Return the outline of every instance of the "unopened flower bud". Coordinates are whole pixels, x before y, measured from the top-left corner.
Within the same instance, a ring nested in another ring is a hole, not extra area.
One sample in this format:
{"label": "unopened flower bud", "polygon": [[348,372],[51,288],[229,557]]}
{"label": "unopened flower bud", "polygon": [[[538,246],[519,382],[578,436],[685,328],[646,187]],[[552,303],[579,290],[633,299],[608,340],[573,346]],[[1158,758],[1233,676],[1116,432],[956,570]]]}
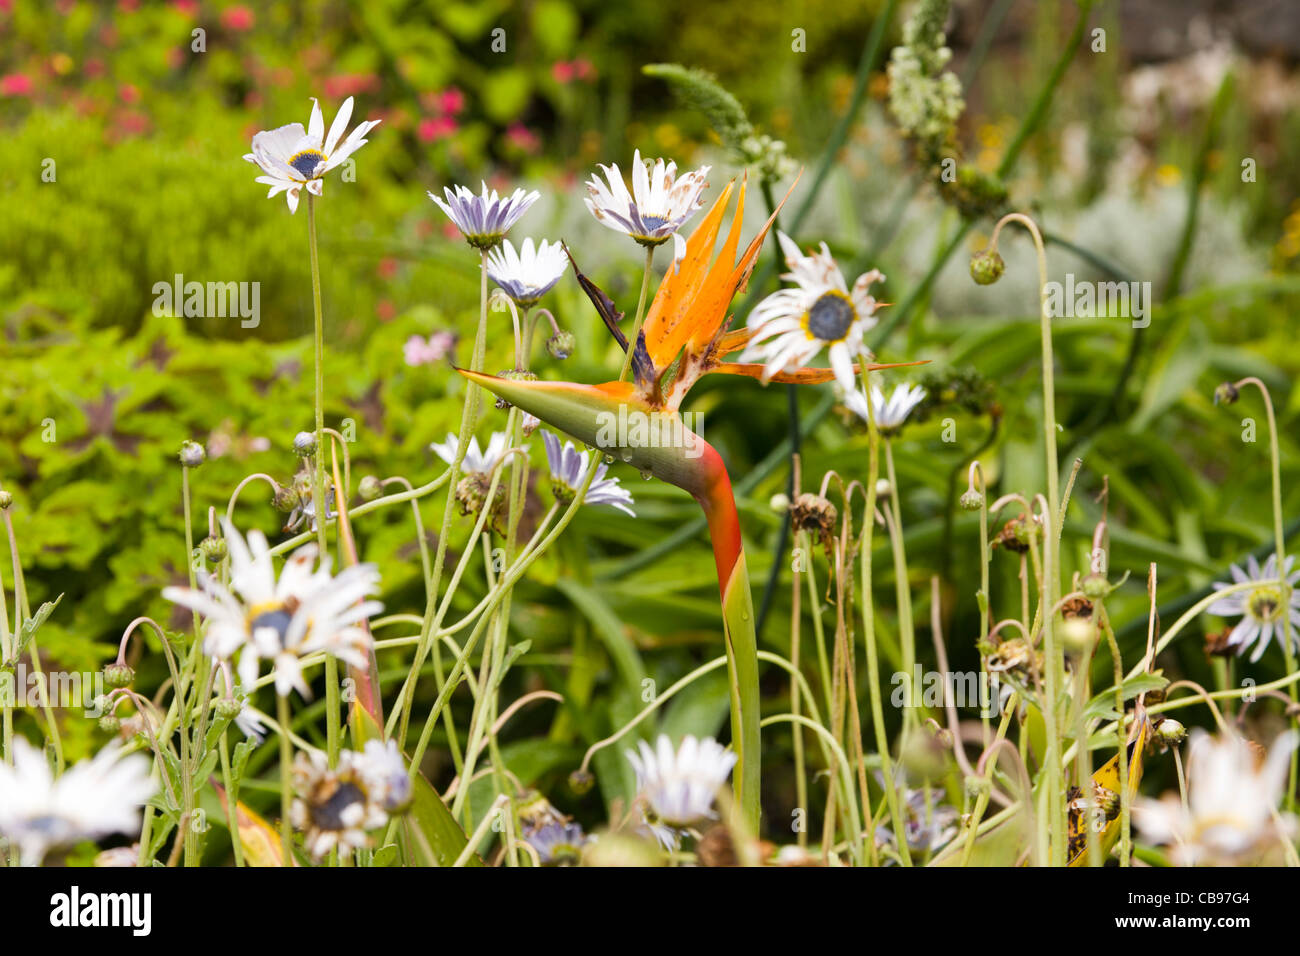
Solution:
{"label": "unopened flower bud", "polygon": [[217,564],[227,556],[228,550],[226,541],[223,537],[209,536],[203,539],[199,545],[200,552],[209,563]]}
{"label": "unopened flower bud", "polygon": [[300,506],[301,499],[297,490],[292,487],[279,487],[273,497],[273,506],[281,513],[290,513]]}
{"label": "unopened flower bud", "polygon": [[120,718],[111,713],[107,713],[99,719],[99,725],[100,729],[109,734],[116,734],[120,731],[122,722]]}
{"label": "unopened flower bud", "polygon": [[206,459],[206,453],[203,446],[197,442],[187,439],[181,446],[178,457],[182,465],[189,468],[196,468],[203,464]]}
{"label": "unopened flower bud", "polygon": [[230,697],[224,697],[218,699],[215,706],[215,711],[218,718],[229,720],[233,720],[239,716],[243,709],[243,703],[241,699]]}
{"label": "unopened flower bud", "polygon": [[892,487],[890,483],[887,479],[882,478],[877,480],[876,485],[876,492],[877,498],[881,499],[888,498],[892,491]]}
{"label": "unopened flower bud", "polygon": [[303,431],[296,434],[293,440],[293,449],[295,453],[301,457],[306,457],[315,453],[316,449],[316,435],[311,432]]}
{"label": "unopened flower bud", "polygon": [[11,506],[13,499],[12,494],[6,490],[0,490],[0,510],[6,510]]}
{"label": "unopened flower bud", "polygon": [[970,272],[973,279],[978,285],[989,285],[995,283],[1001,277],[1005,270],[1005,264],[1003,258],[995,251],[987,250],[972,256],[970,263]]}
{"label": "unopened flower bud", "polygon": [[365,501],[372,501],[378,498],[382,493],[382,485],[379,479],[373,475],[366,475],[360,481],[358,487],[358,492],[361,498]]}
{"label": "unopened flower bud", "polygon": [[982,495],[973,489],[969,489],[962,494],[959,500],[959,504],[964,510],[971,511],[976,511],[980,510],[984,500]]}
{"label": "unopened flower bud", "polygon": [[115,662],[104,667],[103,672],[105,683],[111,688],[121,688],[130,686],[134,679],[134,671],[127,664]]}
{"label": "unopened flower bud", "polygon": [[1216,388],[1214,395],[1214,404],[1233,404],[1239,399],[1239,389],[1233,384],[1228,382],[1224,382]]}
{"label": "unopened flower bud", "polygon": [[1111,589],[1111,585],[1103,575],[1092,573],[1082,578],[1080,582],[1080,589],[1087,598],[1094,601],[1105,598]]}
{"label": "unopened flower bud", "polygon": [[594,776],[588,771],[579,770],[571,773],[568,779],[569,786],[573,793],[580,796],[585,794],[590,791],[594,784]]}
{"label": "unopened flower bud", "polygon": [[553,358],[560,360],[568,359],[572,354],[576,345],[575,335],[567,330],[558,330],[546,340],[546,349]]}
{"label": "unopened flower bud", "polygon": [[1076,657],[1083,657],[1093,646],[1097,636],[1096,626],[1088,619],[1075,617],[1066,620],[1061,628],[1063,646],[1067,654]]}
{"label": "unopened flower bud", "polygon": [[1181,743],[1187,734],[1186,728],[1177,720],[1170,718],[1166,718],[1161,721],[1156,729],[1156,733],[1166,745],[1172,746]]}

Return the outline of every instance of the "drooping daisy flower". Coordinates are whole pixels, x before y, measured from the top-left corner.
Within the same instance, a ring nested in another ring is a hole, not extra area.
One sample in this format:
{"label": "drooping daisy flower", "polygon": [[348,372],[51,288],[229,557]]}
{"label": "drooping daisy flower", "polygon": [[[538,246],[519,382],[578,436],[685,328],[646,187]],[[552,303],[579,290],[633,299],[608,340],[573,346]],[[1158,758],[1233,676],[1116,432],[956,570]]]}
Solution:
{"label": "drooping daisy flower", "polygon": [[103,837],[113,833],[137,834],[141,824],[140,809],[156,790],[156,783],[150,779],[150,760],[139,754],[123,756],[121,745],[112,742],[91,759],[82,761],[55,778],[42,751],[15,737],[12,767],[0,761],[0,835],[18,849],[24,866],[38,866],[49,850]]}
{"label": "drooping daisy flower", "polygon": [[488,274],[520,308],[531,308],[557,283],[567,268],[567,258],[561,243],[549,243],[544,239],[535,249],[531,238],[525,238],[518,252],[507,238],[499,247],[488,254],[487,268]]}
{"label": "drooping daisy flower", "polygon": [[290,821],[295,828],[303,832],[305,846],[314,859],[319,860],[337,847],[342,854],[371,845],[367,832],[387,824],[388,816],[378,798],[381,789],[367,773],[364,758],[354,751],[340,751],[336,769],[331,770],[324,752],[298,753],[293,768],[293,783],[298,796],[291,808]]}
{"label": "drooping daisy flower", "polygon": [[543,825],[524,834],[524,840],[535,849],[542,864],[556,866],[575,865],[580,861],[582,848],[588,840],[580,824],[555,821]]}
{"label": "drooping daisy flower", "polygon": [[[1255,644],[1255,649],[1250,658],[1253,663],[1261,658],[1276,632],[1280,641],[1285,633],[1284,613],[1290,615],[1293,648],[1300,647],[1300,582],[1300,571],[1292,572],[1293,557],[1286,557],[1284,564],[1284,575],[1289,585],[1289,603],[1284,607],[1282,588],[1276,585],[1263,584],[1252,589],[1226,595],[1210,605],[1207,612],[1224,617],[1242,617],[1226,640],[1226,646],[1236,648],[1239,655]],[[1236,565],[1229,567],[1234,583],[1278,580],[1276,555],[1270,555],[1261,568],[1254,556],[1248,556],[1246,572]],[[1216,582],[1213,586],[1216,591],[1226,588],[1229,584]]]}
{"label": "drooping daisy flower", "polygon": [[636,773],[638,792],[656,818],[653,822],[675,828],[684,828],[714,817],[713,806],[717,792],[725,784],[738,755],[727,750],[711,738],[698,739],[688,734],[675,751],[667,735],[660,735],[653,750],[644,740],[639,742],[639,754],[627,750],[626,755]]}
{"label": "drooping daisy flower", "polygon": [[445,202],[430,191],[428,195],[447,215],[458,228],[468,243],[475,248],[486,251],[499,244],[507,232],[541,195],[536,191],[527,193],[522,189],[516,189],[509,197],[501,198],[495,190],[489,191],[484,181],[481,195],[477,196],[468,189],[459,185],[444,188]]}
{"label": "drooping daisy flower", "polygon": [[765,367],[760,379],[765,383],[780,373],[805,365],[825,347],[837,382],[843,390],[847,406],[865,419],[867,404],[856,387],[853,365],[854,360],[868,355],[862,334],[875,325],[876,300],[866,291],[871,284],[885,277],[876,270],[862,274],[850,290],[839,268],[824,242],[819,252],[805,257],[787,235],[777,232],[790,271],[781,277],[796,284],[793,288],[782,289],[764,298],[750,314],[747,324],[753,335],[740,360],[762,362]]}
{"label": "drooping daisy flower", "polygon": [[[581,485],[589,460],[589,453],[577,451],[572,441],[566,442],[562,448],[559,439],[552,432],[542,432],[552,481],[552,489],[557,500],[563,505],[570,504]],[[607,464],[602,462],[598,467],[591,483],[583,500],[585,504],[595,505],[608,504],[634,517],[635,513],[629,506],[634,504],[631,494],[621,486],[618,478],[606,479]]]}
{"label": "drooping daisy flower", "polygon": [[331,559],[328,555],[317,564],[317,544],[303,545],[288,558],[277,581],[266,537],[256,530],[249,533],[247,541],[227,522],[222,522],[231,562],[231,588],[200,571],[201,589],[170,587],[163,589],[163,597],[201,614],[207,621],[203,652],[226,661],[238,654],[240,683],[247,690],[257,681],[260,660],[272,660],[277,693],[285,697],[295,687],[305,698],[311,693],[302,676],[300,658],[316,652],[326,652],[353,666],[366,668],[372,639],[363,622],[384,607],[380,602],[364,599],[377,590],[379,578],[374,565],[362,564],[345,569],[336,576],[330,574]]}
{"label": "drooping daisy flower", "polygon": [[[951,841],[957,834],[958,810],[944,802],[945,792],[934,788],[922,788],[910,789],[900,785],[900,810],[904,820],[904,833],[910,853],[919,854],[933,853]],[[882,825],[876,828],[877,845],[897,847],[896,837],[890,828]]]}
{"label": "drooping daisy flower", "polygon": [[353,110],[353,97],[347,97],[326,134],[321,107],[315,98],[307,130],[298,122],[257,133],[252,140],[251,150],[244,159],[257,165],[265,174],[254,181],[270,186],[268,199],[284,191],[290,212],[296,212],[300,191],[304,186],[314,195],[322,195],[324,174],[340,165],[367,141],[364,136],[381,121],[366,121],[357,126],[346,138],[342,139]]}
{"label": "drooping daisy flower", "polygon": [[396,742],[391,739],[385,743],[378,740],[369,740],[358,758],[359,770],[371,784],[374,798],[387,813],[397,813],[410,804],[413,795],[411,781]]}
{"label": "drooping daisy flower", "polygon": [[[488,440],[486,452],[482,451],[476,437],[471,437],[461,468],[463,474],[489,474],[505,455],[508,449],[508,438],[504,432],[494,432]],[[454,464],[460,438],[454,433],[449,433],[447,439],[440,443],[431,443],[430,448],[447,464]]]}
{"label": "drooping daisy flower", "polygon": [[886,434],[896,432],[904,423],[910,414],[926,397],[926,390],[918,385],[898,384],[888,399],[879,386],[873,385],[871,389],[871,411],[879,431]]}
{"label": "drooping daisy flower", "polygon": [[[1250,862],[1285,835],[1281,834],[1274,813],[1285,789],[1290,757],[1298,739],[1292,730],[1279,736],[1265,758],[1261,759],[1255,746],[1234,732],[1215,738],[1200,729],[1192,730],[1187,759],[1187,807],[1178,795],[1170,794],[1159,800],[1140,798],[1133,807],[1133,819],[1146,841],[1173,846],[1170,856],[1181,865],[1210,863],[1235,864]],[[1294,822],[1283,818],[1285,828]]]}
{"label": "drooping daisy flower", "polygon": [[602,166],[607,182],[594,175],[588,183],[589,196],[584,202],[595,218],[606,227],[625,234],[644,246],[657,246],[672,238],[675,244],[674,261],[680,261],[686,253],[686,242],[677,232],[703,205],[702,194],[708,183],[705,179],[711,167],[705,166],[677,177],[675,163],[658,159],[650,169],[636,150],[632,171],[633,186],[630,194],[617,164]]}

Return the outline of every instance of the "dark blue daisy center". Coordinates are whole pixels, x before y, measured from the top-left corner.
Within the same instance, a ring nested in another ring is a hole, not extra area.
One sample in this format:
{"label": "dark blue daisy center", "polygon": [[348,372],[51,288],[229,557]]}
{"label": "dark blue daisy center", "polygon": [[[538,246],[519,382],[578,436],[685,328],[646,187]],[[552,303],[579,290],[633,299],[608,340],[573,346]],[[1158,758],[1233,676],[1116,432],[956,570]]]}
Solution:
{"label": "dark blue daisy center", "polygon": [[1267,622],[1277,618],[1281,604],[1281,595],[1278,589],[1270,587],[1261,587],[1255,589],[1251,594],[1249,601],[1249,611],[1252,617],[1260,621]]}
{"label": "dark blue daisy center", "polygon": [[337,831],[348,829],[343,817],[348,809],[357,804],[365,804],[367,794],[355,783],[345,781],[339,783],[333,791],[322,800],[312,803],[310,810],[311,821],[320,830]]}
{"label": "dark blue daisy center", "polygon": [[806,312],[804,326],[812,336],[827,342],[836,342],[844,339],[856,318],[856,310],[846,294],[837,290],[829,290],[821,295]]}
{"label": "dark blue daisy center", "polygon": [[282,647],[285,642],[288,629],[293,618],[293,613],[282,607],[265,611],[254,617],[250,622],[250,630],[254,632],[260,629],[268,628],[274,630],[278,636]]}
{"label": "dark blue daisy center", "polygon": [[305,178],[312,178],[315,168],[326,159],[325,153],[315,149],[305,149],[297,153],[289,159],[288,164]]}

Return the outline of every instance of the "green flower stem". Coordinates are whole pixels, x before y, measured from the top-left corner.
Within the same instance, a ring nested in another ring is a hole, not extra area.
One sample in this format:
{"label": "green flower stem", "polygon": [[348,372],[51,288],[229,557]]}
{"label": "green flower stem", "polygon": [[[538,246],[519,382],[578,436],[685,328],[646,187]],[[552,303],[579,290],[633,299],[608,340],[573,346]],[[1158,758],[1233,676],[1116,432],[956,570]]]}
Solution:
{"label": "green flower stem", "polygon": [[233,779],[229,751],[227,732],[223,730],[219,743],[219,748],[223,786],[226,792],[227,825],[231,839],[235,868],[244,867],[242,842],[238,825],[237,791],[232,787]]}
{"label": "green flower stem", "polygon": [[626,381],[631,367],[632,357],[635,351],[644,319],[644,313],[650,279],[653,269],[653,260],[656,246],[651,245],[646,247],[645,263],[639,299],[633,329],[628,341],[628,345],[618,381]]}
{"label": "green flower stem", "polygon": [[[1247,385],[1253,385],[1261,392],[1269,424],[1272,491],[1272,505],[1277,573],[1280,583],[1283,635],[1282,646],[1287,673],[1297,670],[1293,644],[1293,631],[1290,613],[1291,589],[1285,569],[1285,541],[1282,506],[1279,441],[1274,408],[1269,391],[1260,379],[1252,376],[1236,382],[1235,387],[1239,389]],[[1296,802],[1298,758],[1294,748],[1291,754],[1288,786],[1284,805],[1288,812],[1294,811]],[[1293,685],[1287,689],[1293,705],[1297,700],[1297,689]]]}
{"label": "green flower stem", "polygon": [[805,566],[804,573],[809,599],[809,609],[812,620],[818,664],[818,672],[824,695],[824,704],[829,715],[833,708],[833,684],[828,657],[826,652],[824,626],[822,619],[822,610],[813,561],[813,547],[808,531],[800,531],[797,536],[805,555]]}
{"label": "green flower stem", "polygon": [[[499,795],[505,795],[505,782],[500,755],[490,730],[498,715],[499,686],[504,675],[502,671],[508,639],[509,612],[513,587],[502,582],[500,601],[492,616],[489,644],[483,656],[479,681],[482,692],[476,704],[470,726],[461,778],[467,784],[458,789],[453,807],[453,816],[459,816],[459,812],[465,805],[476,759],[483,748],[483,737],[487,736],[493,772]],[[507,567],[514,561],[515,538],[522,509],[519,485],[521,473],[526,479],[526,455],[520,454],[511,464],[509,511],[505,561]],[[511,407],[506,428],[510,447],[515,447],[519,437],[519,409]],[[479,517],[484,519],[492,507],[496,483],[495,479]],[[488,558],[487,565],[491,574],[491,563]],[[489,542],[484,539],[485,552]]]}
{"label": "green flower stem", "polygon": [[500,601],[504,588],[512,586],[537,557],[551,546],[575,516],[594,478],[599,465],[599,455],[593,455],[585,477],[574,498],[555,525],[536,546],[525,550],[518,561],[505,573],[489,599],[485,599],[485,607],[478,623],[465,642],[463,653],[455,662],[443,690],[439,694],[428,714],[420,737],[411,757],[412,773],[416,772],[432,735],[433,729],[451,693],[457,687],[466,663],[494,610]]}
{"label": "green flower stem", "polygon": [[[416,500],[436,492],[447,484],[452,473],[449,468],[437,478],[423,485],[401,492],[385,496],[349,509],[349,517],[354,518],[393,504]],[[284,554],[308,542],[315,536],[315,532],[304,532],[271,547],[268,552],[273,555]]]}
{"label": "green flower stem", "polygon": [[899,490],[892,451],[892,440],[882,436],[887,479],[890,489],[889,507],[893,519],[888,526],[893,554],[902,659],[902,669],[906,676],[906,689],[904,717],[906,726],[910,729],[914,727],[918,720],[914,697],[915,689],[912,683],[915,661],[915,631],[899,498]]}
{"label": "green flower stem", "polygon": [[[884,780],[891,827],[894,833],[903,833],[904,818],[901,813],[890,748],[884,720],[875,627],[874,599],[872,589],[872,549],[877,501],[876,489],[880,464],[879,457],[880,437],[877,429],[874,412],[868,399],[869,462],[861,545],[861,576],[860,589],[862,608],[865,651],[868,669],[868,684],[874,732]],[[897,843],[901,865],[910,867],[912,862],[906,839],[899,839]],[[870,372],[864,367],[861,373],[864,397],[870,395]]]}
{"label": "green flower stem", "polygon": [[[307,215],[314,316],[314,402],[315,438],[313,488],[313,502],[320,560],[324,561],[329,554],[326,517],[329,510],[325,489],[324,440],[325,436],[324,415],[324,338],[323,313],[314,200],[315,196],[309,191],[307,195]],[[327,751],[330,767],[336,767],[340,748],[341,724],[339,712],[339,686],[337,661],[327,657],[325,671],[327,710]]]}
{"label": "green flower stem", "polygon": [[[62,774],[65,765],[62,738],[49,698],[46,678],[43,670],[37,638],[33,635],[28,642],[28,651],[36,681],[37,691],[46,720],[48,733],[54,749],[57,774]],[[10,511],[6,508],[3,513],[9,542],[14,579],[14,639],[21,635],[23,621],[31,616],[17,541]]]}
{"label": "green flower stem", "polygon": [[[280,758],[280,781],[281,813],[280,828],[283,856],[283,866],[293,867],[291,812],[292,793],[291,786],[291,770],[293,757],[292,744],[290,737],[291,718],[288,696],[277,693],[277,710]],[[237,831],[233,838],[238,839]]]}
{"label": "green flower stem", "polygon": [[[421,640],[406,681],[400,691],[401,707],[396,736],[399,748],[404,748],[410,721],[416,682],[431,645],[436,600],[446,555],[449,534],[452,522],[456,488],[461,476],[461,469],[477,418],[478,404],[481,389],[475,382],[468,382],[455,459],[448,474],[449,485],[438,537],[433,574],[426,590],[426,604]],[[471,371],[481,372],[485,361],[488,299],[487,250],[480,250],[480,313],[470,367]]]}

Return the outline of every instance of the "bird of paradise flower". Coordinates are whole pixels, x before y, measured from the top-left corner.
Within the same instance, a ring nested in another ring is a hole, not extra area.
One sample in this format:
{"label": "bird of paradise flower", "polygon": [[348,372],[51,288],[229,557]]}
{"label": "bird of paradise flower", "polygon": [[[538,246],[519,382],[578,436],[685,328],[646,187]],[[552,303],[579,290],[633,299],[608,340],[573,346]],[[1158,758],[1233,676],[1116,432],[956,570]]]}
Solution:
{"label": "bird of paradise flower", "polygon": [[[663,279],[632,349],[633,382],[615,381],[592,385],[569,382],[509,380],[461,369],[461,374],[516,406],[585,443],[692,494],[703,510],[713,546],[720,590],[731,690],[732,743],[738,755],[734,784],[744,823],[756,833],[759,819],[760,725],[757,645],[753,607],[738,516],[728,472],[718,451],[684,425],[678,409],[689,390],[703,375],[715,372],[759,378],[763,365],[723,361],[724,356],[745,347],[753,331],[748,329],[729,330],[731,300],[746,284],[766,236],[785,199],[736,261],[743,219],[746,183],[730,182],[688,240],[684,257]],[[578,271],[574,273],[620,346],[626,351],[630,345],[617,324],[622,315],[600,289]],[[830,368],[798,368],[773,375],[772,381],[799,384],[824,383],[834,376]],[[713,255],[721,223],[733,191],[738,195],[730,230],[715,261]],[[610,423],[639,419],[643,429],[610,429]],[[658,438],[653,441],[632,441],[633,432]],[[869,371],[896,366],[871,364]],[[610,444],[610,435],[618,435],[622,443]]]}

